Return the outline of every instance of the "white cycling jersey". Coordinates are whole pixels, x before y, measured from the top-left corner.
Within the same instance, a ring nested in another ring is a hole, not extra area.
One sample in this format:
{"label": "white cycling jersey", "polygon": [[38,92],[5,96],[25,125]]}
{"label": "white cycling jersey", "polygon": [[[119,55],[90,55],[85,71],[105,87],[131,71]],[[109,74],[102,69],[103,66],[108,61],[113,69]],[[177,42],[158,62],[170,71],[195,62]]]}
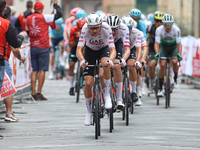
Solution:
{"label": "white cycling jersey", "polygon": [[98,35],[97,36],[93,36],[89,30],[87,23],[84,25],[81,31],[81,36],[80,34],[78,45],[76,46],[84,46],[86,43],[86,47],[87,46],[93,50],[95,50],[96,51],[101,49],[108,45],[110,47],[108,48],[115,47],[113,38],[112,31],[110,27],[107,23],[103,22],[102,23],[101,29]]}
{"label": "white cycling jersey", "polygon": [[119,30],[115,36],[114,37],[114,42],[116,42],[121,38],[123,42],[125,48],[126,47],[130,47],[129,43],[130,45],[129,38],[129,30],[127,26],[125,24],[121,23],[120,26]]}
{"label": "white cycling jersey", "polygon": [[181,43],[181,32],[179,28],[173,24],[171,29],[170,32],[166,32],[164,28],[164,25],[162,25],[156,29],[156,31],[155,42],[160,43],[162,43],[166,45],[172,45],[176,44]]}
{"label": "white cycling jersey", "polygon": [[129,36],[130,40],[130,48],[131,50],[134,46],[138,47],[141,47],[141,38],[140,31],[138,29],[134,28],[133,27]]}

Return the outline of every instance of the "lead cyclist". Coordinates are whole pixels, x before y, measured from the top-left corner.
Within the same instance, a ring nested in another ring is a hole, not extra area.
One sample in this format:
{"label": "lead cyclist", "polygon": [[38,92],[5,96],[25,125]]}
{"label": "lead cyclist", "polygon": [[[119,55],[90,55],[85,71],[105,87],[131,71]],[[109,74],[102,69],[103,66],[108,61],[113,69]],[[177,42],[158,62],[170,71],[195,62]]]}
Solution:
{"label": "lead cyclist", "polygon": [[[176,26],[174,24],[174,20],[173,16],[169,14],[165,14],[162,19],[163,25],[162,25],[156,29],[155,44],[154,46],[156,54],[155,54],[154,58],[156,59],[159,57],[172,57],[176,58],[171,60],[173,67],[174,74],[174,79],[175,85],[177,84],[177,80],[178,72],[179,67],[177,63],[178,63],[178,59],[176,57],[177,57],[181,60],[182,60],[182,56],[181,55],[182,51],[181,38],[181,33],[180,29]],[[160,63],[159,78],[159,83],[160,87],[157,96],[161,97],[165,96],[162,90],[162,88],[166,67],[166,65],[167,61],[161,59]]]}

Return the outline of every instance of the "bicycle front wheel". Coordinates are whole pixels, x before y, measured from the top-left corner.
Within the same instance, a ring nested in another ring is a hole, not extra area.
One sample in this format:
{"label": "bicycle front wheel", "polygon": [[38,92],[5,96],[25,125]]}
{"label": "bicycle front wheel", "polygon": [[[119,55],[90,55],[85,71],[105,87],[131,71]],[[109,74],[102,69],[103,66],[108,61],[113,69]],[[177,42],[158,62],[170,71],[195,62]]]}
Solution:
{"label": "bicycle front wheel", "polygon": [[126,118],[125,116],[126,120],[126,124],[128,127],[129,123],[129,110],[128,112],[129,108],[128,96],[129,98],[128,91],[128,81],[126,80],[128,80],[126,77],[124,84],[124,88],[125,94],[124,92],[125,96],[125,114]]}
{"label": "bicycle front wheel", "polygon": [[169,74],[170,72],[168,68],[166,70],[166,79],[165,92],[165,108],[167,109],[169,107],[169,103],[170,91],[170,85]]}
{"label": "bicycle front wheel", "polygon": [[81,68],[79,63],[78,65],[77,72],[77,76],[76,89],[77,93],[76,98],[76,103],[78,103],[79,102],[80,90],[81,74]]}

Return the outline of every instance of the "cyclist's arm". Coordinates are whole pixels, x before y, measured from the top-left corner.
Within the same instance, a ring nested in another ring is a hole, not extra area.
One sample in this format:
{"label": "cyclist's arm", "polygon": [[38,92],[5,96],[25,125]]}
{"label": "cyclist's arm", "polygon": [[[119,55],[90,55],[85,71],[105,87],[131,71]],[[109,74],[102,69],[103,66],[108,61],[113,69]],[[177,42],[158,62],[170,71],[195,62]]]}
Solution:
{"label": "cyclist's arm", "polygon": [[63,37],[65,41],[68,40],[67,35],[67,30],[64,30],[63,35]]}
{"label": "cyclist's arm", "polygon": [[160,43],[155,42],[154,47],[155,52],[156,54],[159,53],[159,49]]}
{"label": "cyclist's arm", "polygon": [[114,60],[116,56],[116,51],[115,47],[110,47],[110,55],[109,59],[112,60]]}
{"label": "cyclist's arm", "polygon": [[142,61],[145,61],[148,51],[148,47],[146,46],[147,47],[143,47],[143,50]]}
{"label": "cyclist's arm", "polygon": [[76,55],[80,62],[86,59],[84,57],[83,54],[83,48],[85,47],[81,46],[78,46],[76,50]]}
{"label": "cyclist's arm", "polygon": [[75,38],[74,33],[75,35],[74,28],[72,28],[70,34],[69,42],[69,46],[70,48],[74,47],[77,43],[75,42]]}
{"label": "cyclist's arm", "polygon": [[181,54],[182,54],[182,44],[180,43],[177,44],[178,49],[178,53]]}
{"label": "cyclist's arm", "polygon": [[141,58],[142,52],[141,47],[137,46],[139,47],[136,47],[136,54],[137,56],[136,61],[139,61],[139,63]]}
{"label": "cyclist's arm", "polygon": [[130,54],[130,47],[124,47],[124,53],[122,59],[127,60]]}

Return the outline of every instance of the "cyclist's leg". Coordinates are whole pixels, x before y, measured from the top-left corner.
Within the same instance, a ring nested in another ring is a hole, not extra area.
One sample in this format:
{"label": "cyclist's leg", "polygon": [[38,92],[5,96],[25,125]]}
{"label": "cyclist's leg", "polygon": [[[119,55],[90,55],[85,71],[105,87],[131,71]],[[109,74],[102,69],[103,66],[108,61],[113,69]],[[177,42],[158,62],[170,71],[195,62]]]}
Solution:
{"label": "cyclist's leg", "polygon": [[[122,102],[122,86],[123,82],[122,84],[123,78],[121,68],[122,67],[118,64],[114,64],[114,69],[113,67],[114,75],[114,79],[116,87],[116,91],[117,103],[118,107],[120,107],[120,108],[124,106]],[[123,54],[124,48],[123,42],[120,38],[116,43],[115,41],[116,53],[117,54],[114,60],[114,63],[119,63],[119,61],[122,57],[122,52]]]}
{"label": "cyclist's leg", "polygon": [[148,64],[148,68],[149,82],[149,93],[152,93],[153,91],[153,81],[155,69],[155,65],[156,61],[154,58],[155,53],[153,49],[153,52],[150,48],[149,50],[149,54],[151,55],[149,59],[147,60],[149,61]]}
{"label": "cyclist's leg", "polygon": [[176,57],[176,59],[172,59],[173,70],[174,72],[174,76],[175,88],[179,87],[178,86],[177,77],[178,79],[178,68],[179,70],[178,61],[178,57],[177,59],[178,52],[177,45],[175,45],[172,49],[171,54],[173,58]]}
{"label": "cyclist's leg", "polygon": [[70,88],[69,94],[71,95],[75,95],[74,90],[74,77],[75,79],[74,74],[74,67],[77,60],[76,53],[76,47],[78,46],[75,46],[71,48],[70,59],[72,61],[70,61],[68,73],[69,73]]}
{"label": "cyclist's leg", "polygon": [[[112,105],[110,95],[110,89],[111,79],[111,75],[110,68],[108,67],[103,67],[103,75],[105,87],[104,90],[105,108],[108,109],[112,108]],[[109,47],[107,46],[105,47],[98,52],[100,52],[99,54],[101,62],[102,65],[106,65],[106,61],[109,59],[110,51]]]}
{"label": "cyclist's leg", "polygon": [[[129,78],[131,86],[131,96],[133,101],[136,102],[138,99],[136,92],[137,76],[136,68],[134,67],[127,67],[129,71]],[[131,52],[129,58],[127,60],[127,65],[134,65],[136,61],[136,49],[135,47],[131,49]]]}
{"label": "cyclist's leg", "polygon": [[[161,60],[160,63],[159,78],[159,87],[158,96],[164,96],[163,91],[162,93],[162,89],[164,78],[166,67],[167,61],[165,60]],[[168,53],[164,48],[162,44],[160,44],[160,57],[168,57]]]}

